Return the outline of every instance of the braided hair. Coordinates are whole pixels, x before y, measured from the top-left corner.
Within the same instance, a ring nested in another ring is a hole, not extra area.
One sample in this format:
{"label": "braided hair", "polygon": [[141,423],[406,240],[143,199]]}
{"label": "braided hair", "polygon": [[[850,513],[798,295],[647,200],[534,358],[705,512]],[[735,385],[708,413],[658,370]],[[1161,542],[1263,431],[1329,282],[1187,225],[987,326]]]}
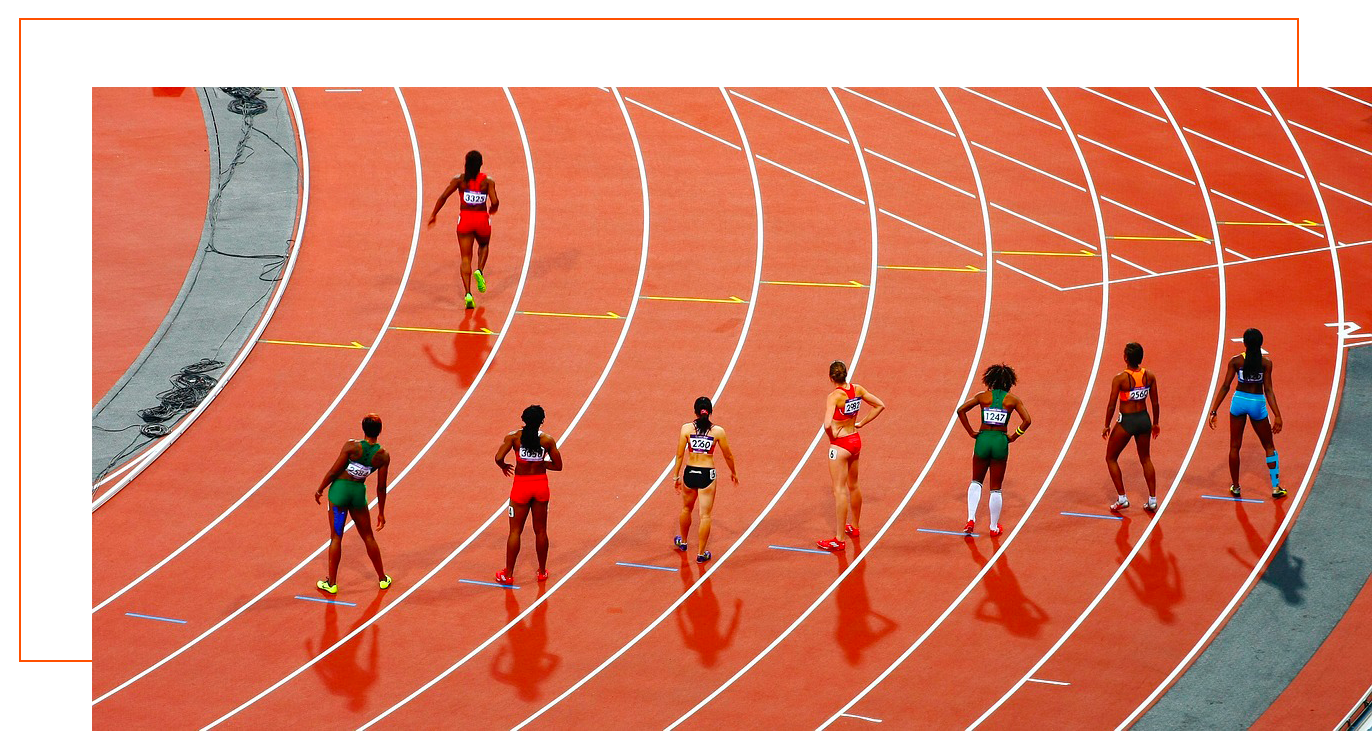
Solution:
{"label": "braided hair", "polygon": [[521,431],[520,444],[524,449],[531,451],[539,449],[541,445],[539,437],[539,429],[545,418],[544,409],[539,405],[532,405],[523,410],[522,415],[524,426]]}
{"label": "braided hair", "polygon": [[982,383],[990,390],[1010,391],[1017,382],[1017,377],[1014,369],[1004,363],[990,365],[983,374]]}
{"label": "braided hair", "polygon": [[694,403],[694,410],[697,418],[694,420],[695,432],[702,435],[707,434],[713,426],[709,418],[712,412],[713,408],[711,401],[707,396],[699,396]]}
{"label": "braided hair", "polygon": [[1243,370],[1246,377],[1251,378],[1255,375],[1263,373],[1262,353],[1263,335],[1257,328],[1248,328],[1243,335],[1243,340],[1245,347]]}
{"label": "braided hair", "polygon": [[479,174],[483,163],[483,159],[481,153],[476,150],[471,150],[466,154],[464,166],[464,172],[463,176],[465,181],[470,182],[475,180]]}

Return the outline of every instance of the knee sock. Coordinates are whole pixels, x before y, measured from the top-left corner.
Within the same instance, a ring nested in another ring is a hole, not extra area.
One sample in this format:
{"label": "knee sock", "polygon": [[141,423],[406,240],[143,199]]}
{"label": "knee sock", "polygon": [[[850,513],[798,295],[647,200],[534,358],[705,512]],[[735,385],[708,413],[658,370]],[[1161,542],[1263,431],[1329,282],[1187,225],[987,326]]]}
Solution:
{"label": "knee sock", "polygon": [[1275,488],[1279,485],[1279,474],[1278,455],[1275,451],[1272,455],[1266,458],[1269,473],[1272,486]]}
{"label": "knee sock", "polygon": [[968,521],[974,521],[976,511],[979,505],[982,487],[982,483],[973,480],[968,487]]}
{"label": "knee sock", "polygon": [[1002,505],[1002,495],[1000,490],[991,490],[989,496],[989,501],[991,516],[990,524],[994,526],[999,524]]}

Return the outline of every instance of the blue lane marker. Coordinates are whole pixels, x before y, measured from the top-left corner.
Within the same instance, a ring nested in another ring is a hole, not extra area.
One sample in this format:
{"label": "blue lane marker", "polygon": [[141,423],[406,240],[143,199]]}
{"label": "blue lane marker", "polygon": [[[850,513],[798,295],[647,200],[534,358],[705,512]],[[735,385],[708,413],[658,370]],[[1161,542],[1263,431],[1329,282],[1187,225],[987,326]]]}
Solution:
{"label": "blue lane marker", "polygon": [[356,607],[356,603],[338,600],[332,600],[316,597],[300,595],[296,595],[295,598],[298,599],[316,602]]}
{"label": "blue lane marker", "polygon": [[1122,516],[1091,514],[1068,512],[1063,511],[1060,515],[1075,517],[1093,518],[1115,520],[1123,520]]}
{"label": "blue lane marker", "polygon": [[917,528],[918,531],[937,534],[958,536],[963,537],[979,537],[980,533],[967,533],[960,531],[952,531],[924,528]]}
{"label": "blue lane marker", "polygon": [[459,583],[465,583],[492,587],[506,589],[519,589],[520,587],[516,585],[504,584],[493,582],[489,582],[463,579],[459,579]]}
{"label": "blue lane marker", "polygon": [[812,553],[824,555],[831,555],[830,551],[823,550],[773,545],[767,546],[772,549]]}
{"label": "blue lane marker", "polygon": [[674,568],[640,564],[627,562],[616,562],[616,565],[622,566],[656,570],[674,572],[679,572],[679,570]]}
{"label": "blue lane marker", "polygon": [[1238,497],[1226,496],[1201,495],[1200,497],[1204,499],[1220,500],[1224,501],[1256,503],[1261,504],[1265,501],[1258,499],[1242,498]]}
{"label": "blue lane marker", "polygon": [[184,624],[188,622],[185,620],[153,616],[129,612],[128,612],[124,615],[132,617],[154,620],[166,622]]}

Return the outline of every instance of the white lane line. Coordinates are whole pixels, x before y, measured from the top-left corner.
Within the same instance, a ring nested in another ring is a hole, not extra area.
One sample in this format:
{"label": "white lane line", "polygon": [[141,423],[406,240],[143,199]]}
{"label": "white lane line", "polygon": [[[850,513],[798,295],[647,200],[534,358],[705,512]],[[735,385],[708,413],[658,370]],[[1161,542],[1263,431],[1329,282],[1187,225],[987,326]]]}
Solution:
{"label": "white lane line", "polygon": [[1054,685],[1057,686],[1070,686],[1072,683],[1034,678],[1028,678],[1027,681],[1031,682]]}
{"label": "white lane line", "polygon": [[1082,90],[1144,115],[1154,119],[1158,121],[1166,123],[1166,119],[1160,116],[1123,101],[1107,95],[1094,89],[1086,87],[1078,87]]}
{"label": "white lane line", "polygon": [[858,715],[854,714],[848,714],[840,714],[844,717],[853,718],[870,722],[875,723],[882,723],[882,720],[865,716]]}
{"label": "white lane line", "polygon": [[908,225],[938,238],[979,256],[983,256],[983,253],[933,230],[914,222],[900,216],[884,209],[879,209],[879,212]]}
{"label": "white lane line", "polygon": [[323,91],[328,92],[338,93],[341,92],[360,92],[363,90],[359,88],[351,88],[349,89],[326,89]]}
{"label": "white lane line", "polygon": [[170,447],[195,421],[209,406],[246,359],[268,325],[289,283],[302,244],[310,194],[310,166],[305,128],[293,87],[285,87],[285,92],[290,101],[300,147],[301,193],[298,210],[297,225],[293,240],[281,278],[272,297],[244,346],[220,376],[215,384],[194,410],[181,419],[172,431],[157,440],[146,450],[94,485],[96,489],[128,470],[134,470],[92,503],[93,512],[126,486],[144,469]]}
{"label": "white lane line", "polygon": [[1126,158],[1191,185],[1195,185],[1195,182],[1183,176],[1105,144],[1082,135],[1078,135],[1079,139],[1118,155]]}
{"label": "white lane line", "polygon": [[1289,225],[1310,235],[1323,238],[1322,234],[1311,227],[1298,225],[1294,222],[1248,203],[1223,193],[1211,187],[1211,192],[1230,201],[1275,220]]}
{"label": "white lane line", "polygon": [[956,136],[955,133],[936,124],[923,119],[910,113],[855,91],[847,87],[839,87],[840,89],[860,98],[882,107],[916,122],[924,125],[949,136]]}
{"label": "white lane line", "polygon": [[1252,257],[1247,256],[1239,252],[1229,248],[1225,248],[1224,250],[1232,255],[1245,260],[1251,261]]}
{"label": "white lane line", "polygon": [[1056,180],[1077,190],[1084,193],[1086,192],[1086,188],[1020,160],[1007,154],[1000,152],[980,143],[972,142],[973,146],[1042,175]]}
{"label": "white lane line", "polygon": [[730,90],[730,94],[783,117],[791,120],[804,126],[821,133],[846,144],[850,144],[849,140],[803,120],[735,91]]}
{"label": "white lane line", "polygon": [[1055,123],[1037,116],[1029,112],[1017,108],[1009,104],[967,87],[958,87],[965,91],[1029,118],[1048,126],[1061,131],[1062,127]]}
{"label": "white lane line", "polygon": [[1320,87],[1330,92],[1366,106],[1372,107],[1372,102],[1367,101],[1329,87]]}
{"label": "white lane line", "polygon": [[[1328,252],[1328,247],[1322,247],[1257,257],[1253,257],[1237,262],[1227,262],[1225,266],[1230,267],[1296,256]],[[1160,272],[1155,275],[1144,275],[1109,280],[1111,284],[1118,284],[1158,277],[1197,272],[1216,268],[1216,265],[1212,264]],[[1337,244],[1337,248],[1346,248],[1372,244],[1372,240]],[[1066,286],[1063,290],[1075,290],[1101,285],[1094,283]]]}
{"label": "white lane line", "polygon": [[[816,434],[785,482],[757,517],[721,557],[712,562],[711,566],[665,610],[633,638],[593,670],[515,727],[516,730],[526,726],[588,682],[635,645],[669,616],[718,570],[747,540],[787,491],[808,460],[823,433],[822,428]],[[871,239],[871,252],[870,289],[862,328],[851,361],[850,374],[855,370],[863,352],[873,310],[878,264],[878,236],[874,205],[869,207]],[[874,200],[870,177],[854,131],[846,113],[833,90],[829,89],[830,95],[837,107],[847,130],[855,142],[855,152],[864,182],[865,192],[870,200]],[[746,146],[747,138],[733,105],[729,104]],[[762,227],[761,210],[758,210],[758,226]],[[754,174],[754,185],[759,185]]]}
{"label": "white lane line", "polygon": [[1208,87],[1199,87],[1210,93],[1251,109],[1256,111],[1262,114],[1270,116],[1271,113],[1267,110],[1223,93]]}
{"label": "white lane line", "polygon": [[1301,173],[1248,152],[1198,132],[1189,128],[1184,127],[1183,129],[1190,134],[1265,164],[1294,176],[1302,178],[1305,177]]}
{"label": "white lane line", "polygon": [[861,204],[865,204],[864,200],[828,185],[822,182],[781,164],[759,155],[755,155],[756,159],[780,169],[847,198]]}
{"label": "white lane line", "polygon": [[913,173],[944,186],[965,196],[975,198],[974,194],[947,182],[912,167],[894,159],[877,152],[869,148],[864,148],[865,152],[899,167]]}
{"label": "white lane line", "polygon": [[1101,196],[1102,200],[1114,206],[1155,222],[1174,231],[1195,239],[1199,242],[1209,243],[1209,240],[1199,236],[1187,230],[1172,224],[1120,202],[1106,196]]}
{"label": "white lane line", "polygon": [[[395,90],[405,120],[412,147],[415,168],[416,212],[409,255],[401,282],[391,309],[375,341],[378,345],[387,330],[403,294],[413,263],[422,226],[423,200],[423,178],[417,140],[405,101],[398,86]],[[94,705],[115,694],[193,647],[253,605],[329,546],[326,542],[294,569],[248,602],[172,653],[92,701]],[[159,567],[183,550],[225,517],[268,480],[304,443],[339,403],[377,349],[374,344],[344,389],[310,430],[268,475],[217,519],[161,563]],[[155,567],[120,592],[120,594],[152,573]],[[103,606],[116,597],[111,597],[96,608]],[[464,401],[472,391],[470,387],[463,397]],[[501,331],[503,335],[508,328],[508,321]],[[419,460],[418,455],[410,466]]]}
{"label": "white lane line", "polygon": [[1368,206],[1372,208],[1372,202],[1322,182],[1321,181],[1320,186]]}
{"label": "white lane line", "polygon": [[625,97],[624,101],[628,102],[698,133],[728,146],[735,150],[742,150],[739,146],[731,142],[696,127],[647,105],[632,99]]}
{"label": "white lane line", "polygon": [[1126,259],[1116,254],[1111,254],[1111,258],[1148,274],[1155,275],[1158,273]]}
{"label": "white lane line", "polygon": [[1213,398],[1218,381],[1220,365],[1224,362],[1225,330],[1227,311],[1227,290],[1219,228],[1212,202],[1206,192],[1203,175],[1194,154],[1168,106],[1157,91],[1153,89],[1155,97],[1168,117],[1177,137],[1186,153],[1197,180],[1210,222],[1218,272],[1218,297],[1219,301],[1215,355],[1209,389],[1198,418],[1192,439],[1178,471],[1162,500],[1156,513],[1115,572],[1094,598],[1051,648],[1005,693],[968,727],[975,728],[987,719],[1027,682],[1046,682],[1032,678],[1055,654],[1098,605],[1126,571],[1144,546],[1171,502],[1204,433],[1209,401]]}
{"label": "white lane line", "polygon": [[[898,657],[893,661],[873,680],[820,727],[825,728],[834,722],[840,714],[848,712],[892,673],[944,622],[976,587],[1006,552],[1027,524],[1059,470],[1075,438],[1085,414],[1103,352],[1109,314],[1108,259],[1102,255],[1101,260],[1102,297],[1097,347],[1076,416],[1055,462],[1039,490],[1004,541],[976,575],[933,623]],[[1054,108],[1079,160],[1092,201],[1101,251],[1108,254],[1103,216],[1093,178],[1077,139],[1051,92],[1045,87],[1043,91]]]}
{"label": "white lane line", "polygon": [[1024,276],[1056,290],[1060,292],[1066,291],[1066,289],[1011,265],[1000,259],[996,263]]}
{"label": "white lane line", "polygon": [[1316,135],[1359,152],[1365,155],[1372,156],[1372,151],[1368,150],[1314,129],[1296,122],[1288,120],[1289,124]]}
{"label": "white lane line", "polygon": [[[1304,477],[1281,523],[1261,557],[1254,562],[1254,567],[1233,597],[1198,641],[1161,683],[1129,715],[1117,728],[1124,729],[1146,710],[1191,662],[1229,616],[1267,565],[1274,551],[1283,544],[1289,525],[1297,514],[1300,503],[1307,493],[1307,487],[1315,474],[1333,421],[1335,406],[1342,381],[1344,330],[1338,327],[1334,357],[1334,368],[1324,419]],[[1345,314],[1342,277],[1336,242],[1326,207],[1313,173],[1299,144],[1283,117],[1263,88],[1258,89],[1285,133],[1301,164],[1325,223],[1325,234],[1330,255],[1336,293],[1337,321],[1344,322]]]}
{"label": "white lane line", "polygon": [[[560,443],[565,446],[604,384],[620,353],[636,314],[645,275],[650,235],[649,204],[646,173],[634,128],[627,109],[617,88],[612,89],[617,105],[623,116],[635,151],[640,175],[643,216],[643,228],[639,267],[632,301],[615,345],[597,381],[563,434]],[[204,728],[213,728],[267,695],[307,670],[374,624],[435,576],[503,514],[506,506],[502,504],[492,515],[455,549],[395,600],[387,604],[377,613],[351,630],[348,634],[289,674]],[[574,574],[589,559],[590,554],[538,600],[475,651],[473,655],[520,621]],[[522,140],[526,145],[526,159],[530,159],[530,180],[532,181],[532,163],[527,151],[527,141],[511,92],[506,88],[506,94],[516,117]]]}
{"label": "white lane line", "polygon": [[1098,250],[1098,247],[1085,241],[1047,225],[1029,217],[1011,210],[1001,205],[995,203],[991,203],[992,207],[1003,212],[1025,221],[1080,245],[1085,246],[1093,250]]}

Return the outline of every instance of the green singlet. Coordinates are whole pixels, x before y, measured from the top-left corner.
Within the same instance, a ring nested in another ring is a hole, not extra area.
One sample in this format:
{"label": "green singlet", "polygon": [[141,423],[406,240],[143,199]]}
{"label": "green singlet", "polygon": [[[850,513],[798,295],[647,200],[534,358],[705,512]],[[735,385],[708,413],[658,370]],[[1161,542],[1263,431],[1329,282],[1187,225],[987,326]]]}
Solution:
{"label": "green singlet", "polygon": [[[1003,461],[1007,459],[1009,442],[1007,432],[984,429],[978,432],[974,448],[974,456],[981,459]],[[1007,392],[999,390],[992,390],[993,399],[990,405],[982,407],[982,426],[992,425],[1004,427],[1008,426],[1009,411],[1003,407],[1004,398]]]}
{"label": "green singlet", "polygon": [[328,497],[331,504],[337,507],[349,510],[367,508],[368,504],[366,492],[365,478],[373,471],[371,464],[374,457],[382,447],[378,444],[365,441],[361,441],[362,453],[360,460],[350,461],[344,471],[351,477],[336,477],[329,488]]}

